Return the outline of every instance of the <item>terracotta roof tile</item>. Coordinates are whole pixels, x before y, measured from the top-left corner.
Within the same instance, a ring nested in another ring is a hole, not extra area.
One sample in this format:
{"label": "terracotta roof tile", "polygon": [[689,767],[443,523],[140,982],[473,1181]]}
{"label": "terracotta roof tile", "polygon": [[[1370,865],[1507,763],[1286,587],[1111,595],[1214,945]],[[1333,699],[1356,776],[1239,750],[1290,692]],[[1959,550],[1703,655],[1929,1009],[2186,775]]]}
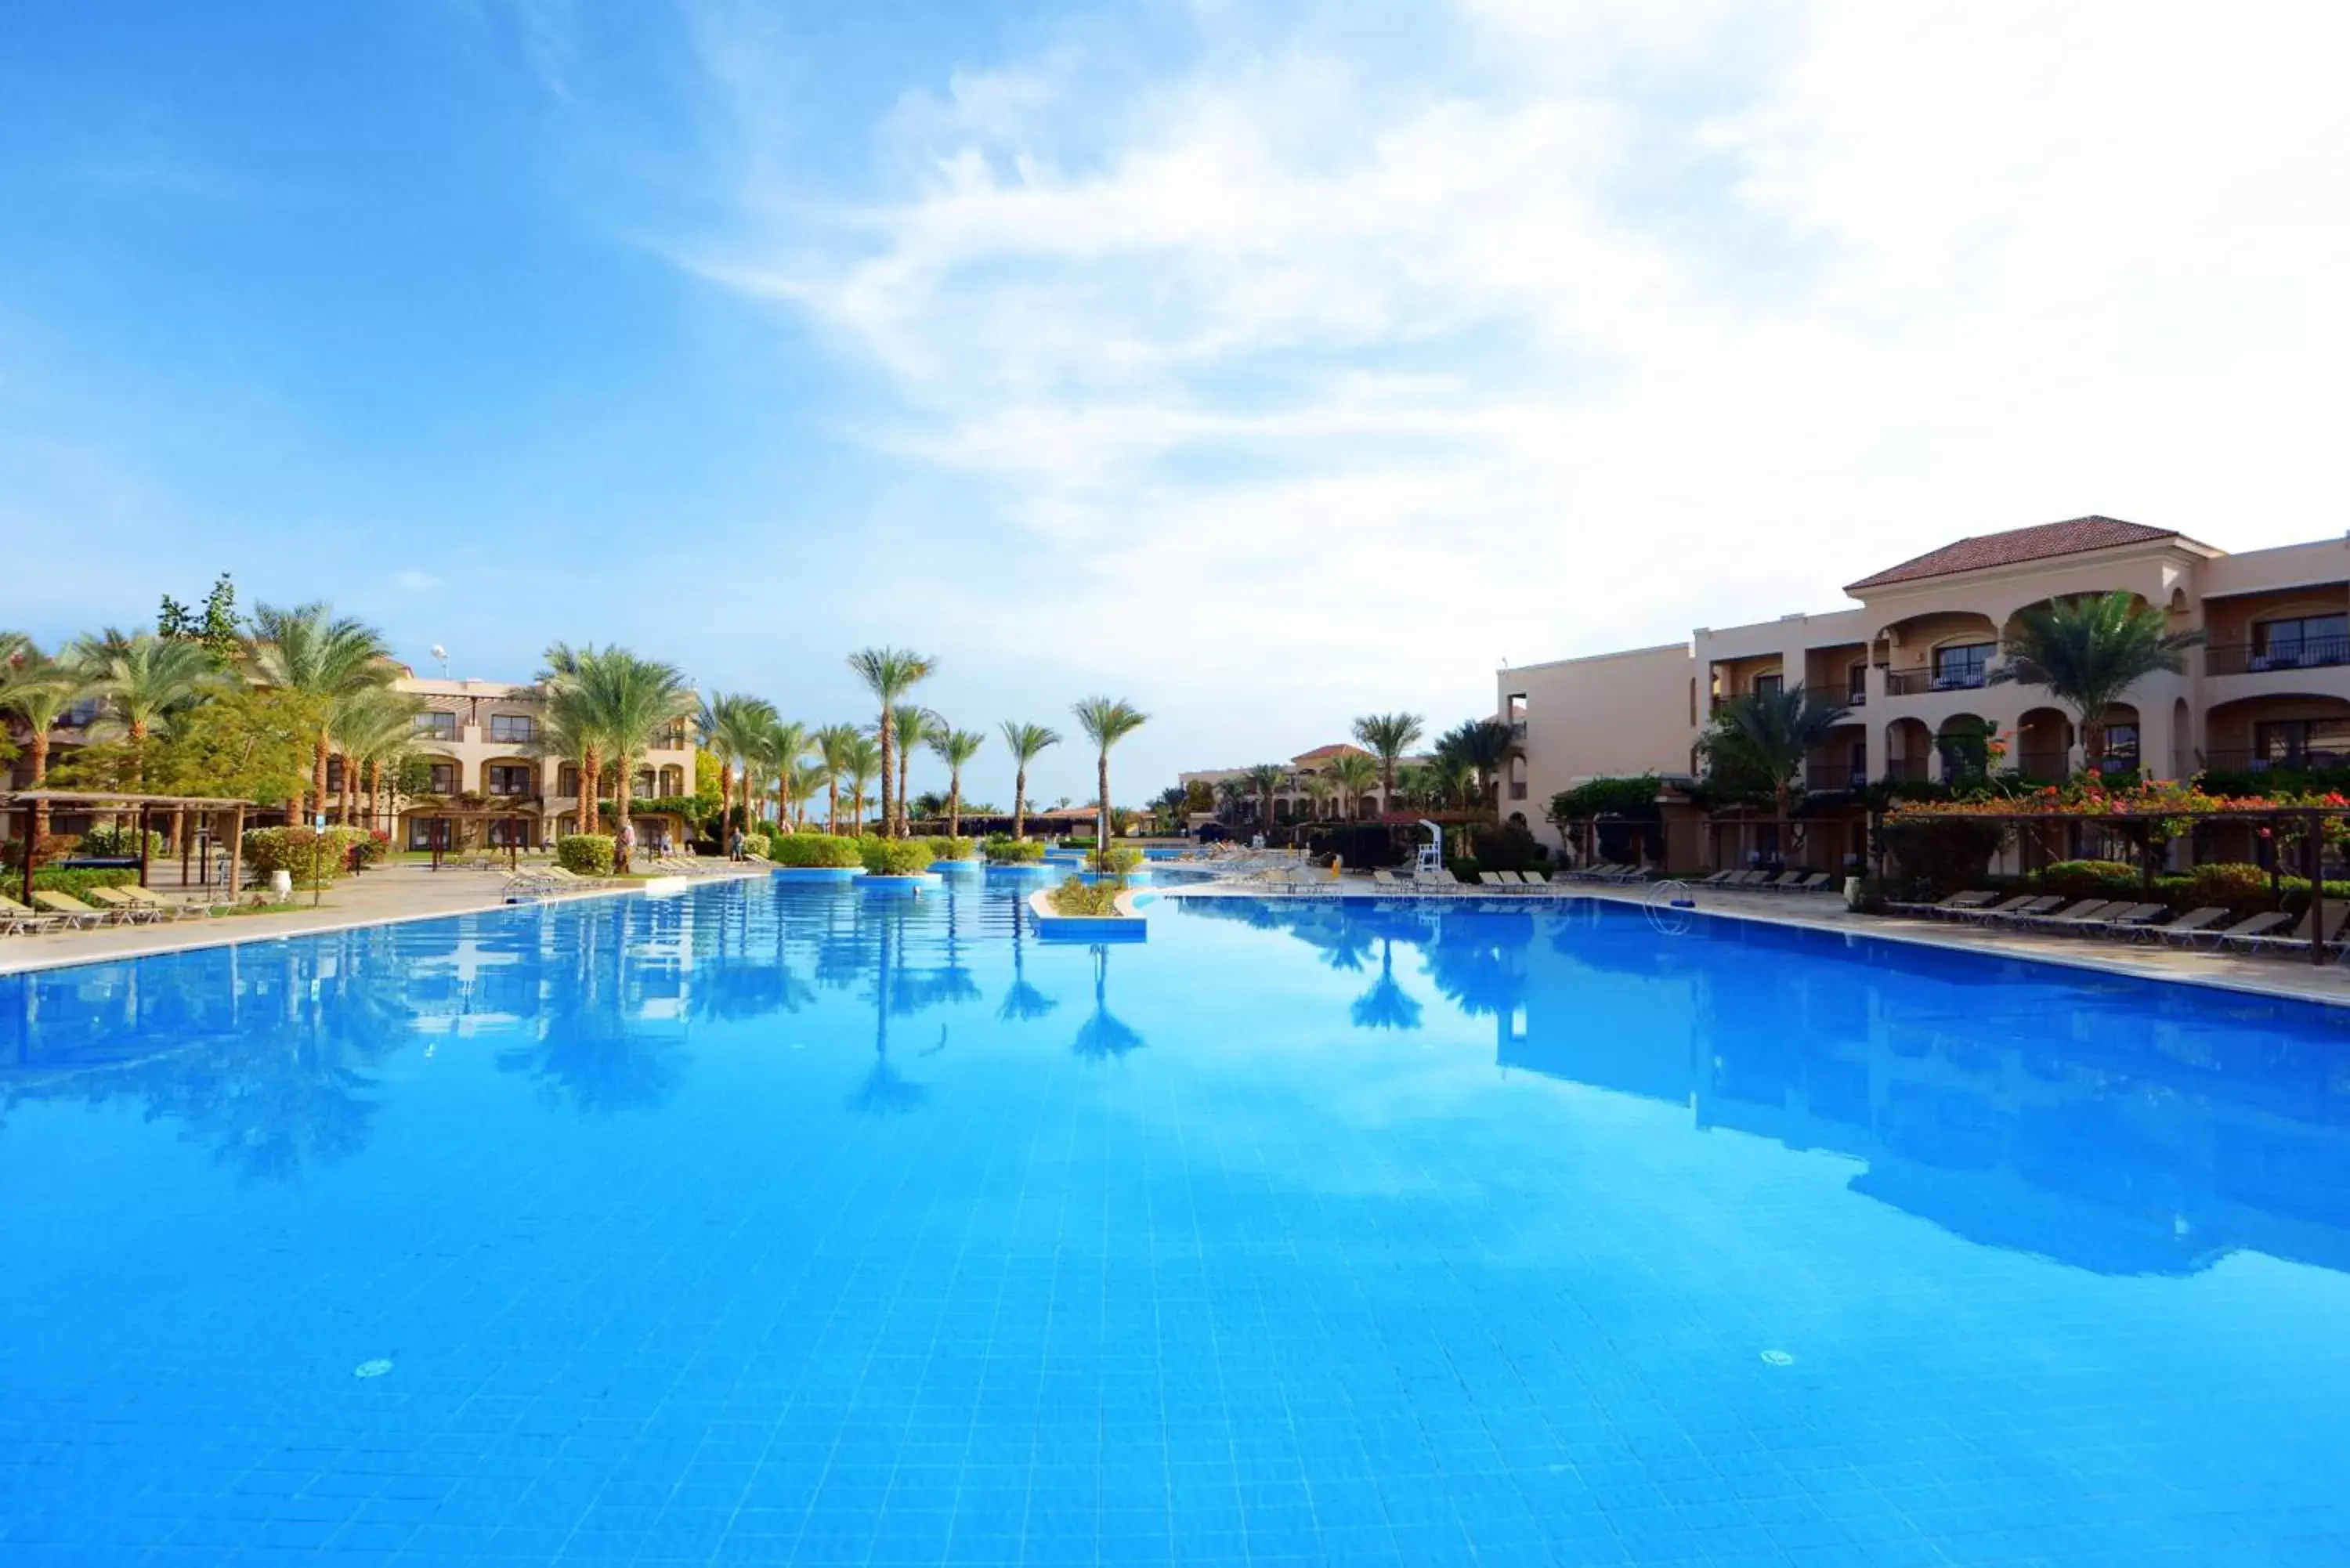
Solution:
{"label": "terracotta roof tile", "polygon": [[2178,536],[2175,530],[2159,529],[2100,515],[2089,516],[1962,539],[1846,586],[1849,592]]}
{"label": "terracotta roof tile", "polygon": [[1359,747],[1346,743],[1337,743],[1321,746],[1298,754],[1292,759],[1294,763],[1301,763],[1334,758],[1342,754],[1351,753],[1367,756],[1371,753]]}

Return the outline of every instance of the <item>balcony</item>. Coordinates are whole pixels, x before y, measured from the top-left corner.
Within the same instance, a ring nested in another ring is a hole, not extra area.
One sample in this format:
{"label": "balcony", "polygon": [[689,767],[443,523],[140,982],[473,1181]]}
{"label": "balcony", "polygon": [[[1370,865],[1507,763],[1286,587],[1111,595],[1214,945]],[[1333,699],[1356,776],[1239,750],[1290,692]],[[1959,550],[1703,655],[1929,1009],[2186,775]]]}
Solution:
{"label": "balcony", "polygon": [[1888,696],[1906,696],[1953,691],[1980,689],[1987,684],[1987,674],[1980,669],[1964,668],[1939,672],[1922,668],[1904,670],[1887,670],[1884,671],[1886,689]]}
{"label": "balcony", "polygon": [[2350,666],[2350,637],[2317,637],[2288,642],[2273,642],[2264,649],[2247,644],[2214,645],[2206,649],[2206,672],[2213,677]]}

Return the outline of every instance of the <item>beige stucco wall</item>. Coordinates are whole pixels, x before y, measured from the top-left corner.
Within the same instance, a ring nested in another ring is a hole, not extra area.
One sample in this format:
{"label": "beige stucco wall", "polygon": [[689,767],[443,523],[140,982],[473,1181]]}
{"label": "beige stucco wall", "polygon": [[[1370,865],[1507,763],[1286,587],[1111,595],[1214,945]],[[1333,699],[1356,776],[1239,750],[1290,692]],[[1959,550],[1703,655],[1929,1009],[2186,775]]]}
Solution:
{"label": "beige stucco wall", "polygon": [[1538,837],[1553,845],[1558,838],[1544,818],[1551,795],[1592,777],[1649,773],[1686,775],[1700,727],[1702,696],[1699,668],[1688,644],[1676,644],[1504,670],[1497,673],[1495,713],[1507,718],[1513,695],[1523,694],[1527,717],[1523,756],[1503,793],[1503,812],[1522,811]]}

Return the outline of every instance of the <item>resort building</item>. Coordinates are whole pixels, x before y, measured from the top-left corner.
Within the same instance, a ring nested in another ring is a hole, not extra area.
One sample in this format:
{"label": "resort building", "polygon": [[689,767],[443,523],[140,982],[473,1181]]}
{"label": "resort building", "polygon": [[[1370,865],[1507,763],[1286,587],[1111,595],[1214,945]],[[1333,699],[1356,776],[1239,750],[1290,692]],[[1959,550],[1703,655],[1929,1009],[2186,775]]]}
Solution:
{"label": "resort building", "polygon": [[[2350,765],[2350,538],[2334,538],[2231,555],[2172,530],[2094,516],[1968,538],[1857,578],[1844,588],[1853,607],[1723,628],[1699,628],[1686,642],[1501,670],[1495,711],[1515,730],[1522,748],[1503,788],[1503,807],[1555,844],[1546,805],[1555,794],[1596,777],[1648,774],[1691,780],[1704,772],[1696,742],[1713,713],[1739,694],[1795,687],[1829,694],[1849,712],[1804,766],[1803,788],[1814,797],[1887,780],[1942,780],[1964,765],[1959,742],[1994,731],[2009,766],[2029,778],[2060,783],[2085,765],[2076,725],[2044,690],[2020,682],[1991,683],[2000,645],[2021,612],[2057,598],[2121,590],[2165,611],[2172,629],[2206,634],[2182,674],[2147,677],[2107,717],[2105,768],[2161,777]],[[1831,831],[1854,836],[1846,853],[1859,853],[1857,815]]]}
{"label": "resort building", "polygon": [[[1352,754],[1377,763],[1375,754],[1355,744],[1342,742],[1318,746],[1289,759],[1273,797],[1274,826],[1313,821],[1373,821],[1405,809],[1399,804],[1390,807],[1379,781],[1375,780],[1357,796],[1348,791],[1345,801],[1333,783],[1315,784],[1339,758]],[[1221,805],[1228,793],[1219,787],[1230,783],[1238,786],[1229,794],[1240,820],[1253,823],[1261,806],[1258,791],[1249,776],[1249,766],[1182,772],[1177,781],[1187,789],[1197,782],[1218,794]],[[1426,765],[1433,759],[1422,753],[1399,758],[1398,772]]]}

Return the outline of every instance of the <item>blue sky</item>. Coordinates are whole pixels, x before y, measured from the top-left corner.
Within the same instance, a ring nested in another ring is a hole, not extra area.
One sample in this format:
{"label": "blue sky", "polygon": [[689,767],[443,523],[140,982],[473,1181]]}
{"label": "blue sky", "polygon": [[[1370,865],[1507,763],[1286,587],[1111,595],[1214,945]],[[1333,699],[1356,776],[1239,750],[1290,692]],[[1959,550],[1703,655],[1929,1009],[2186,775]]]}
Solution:
{"label": "blue sky", "polygon": [[[1401,705],[1451,722],[1489,701],[1493,669],[1836,604],[1835,585],[1954,536],[2103,510],[2244,549],[2343,528],[2331,461],[2345,390],[2345,110],[2324,67],[2345,40],[2331,6],[2182,7],[1455,4],[1027,5],[417,0],[395,5],[16,3],[0,76],[0,532],[41,563],[0,567],[0,620],[47,635],[150,618],[159,590],[192,598],[228,568],[249,600],[323,597],[380,623],[420,668],[437,640],[459,674],[525,676],[549,639],[621,640],[816,721],[862,714],[840,656],[865,643],[912,643],[944,661],[927,698],[962,727],[1063,716],[1071,699],[1105,689],[1158,715],[1122,753],[1123,794],[1336,739],[1354,713]],[[1087,772],[1068,754],[1044,791],[1083,794]]]}

